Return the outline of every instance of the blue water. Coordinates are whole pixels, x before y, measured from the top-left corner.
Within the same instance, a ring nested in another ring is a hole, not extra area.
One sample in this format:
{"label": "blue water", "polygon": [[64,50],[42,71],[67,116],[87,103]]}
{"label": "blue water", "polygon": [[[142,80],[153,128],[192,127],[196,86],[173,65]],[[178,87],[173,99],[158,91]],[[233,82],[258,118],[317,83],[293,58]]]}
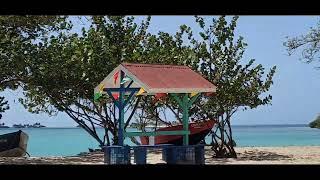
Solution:
{"label": "blue water", "polygon": [[[303,125],[287,126],[289,125],[261,125],[257,126],[233,126],[233,134],[237,144],[237,146],[289,146],[320,145],[320,129],[312,129]],[[79,153],[88,151],[88,148],[98,148],[98,143],[82,129],[78,128],[43,128],[33,129],[23,129],[29,136],[28,147],[28,151],[31,156],[66,156],[75,155]],[[0,134],[3,134],[19,130],[17,129],[12,128],[8,129],[0,129]],[[134,145],[128,138],[124,141],[130,145]],[[103,129],[98,129],[98,134],[103,135]],[[210,138],[206,137],[206,143],[210,142]]]}

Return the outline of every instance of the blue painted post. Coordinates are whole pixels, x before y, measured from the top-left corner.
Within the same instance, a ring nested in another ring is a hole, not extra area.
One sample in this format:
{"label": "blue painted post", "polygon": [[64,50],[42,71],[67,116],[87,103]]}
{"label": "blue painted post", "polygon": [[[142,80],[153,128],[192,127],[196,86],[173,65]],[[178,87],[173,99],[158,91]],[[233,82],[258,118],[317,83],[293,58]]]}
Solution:
{"label": "blue painted post", "polygon": [[[124,142],[124,138],[123,134],[124,128],[124,94],[123,94],[125,90],[124,84],[121,84],[120,82],[120,86],[119,97],[119,108],[119,128],[118,135],[119,139],[118,144],[121,146],[123,146]],[[124,72],[120,70],[120,81],[121,82],[124,77]]]}
{"label": "blue painted post", "polygon": [[134,148],[134,159],[136,164],[145,164],[147,163],[146,159],[147,155],[147,148],[145,147],[138,147],[140,146]]}

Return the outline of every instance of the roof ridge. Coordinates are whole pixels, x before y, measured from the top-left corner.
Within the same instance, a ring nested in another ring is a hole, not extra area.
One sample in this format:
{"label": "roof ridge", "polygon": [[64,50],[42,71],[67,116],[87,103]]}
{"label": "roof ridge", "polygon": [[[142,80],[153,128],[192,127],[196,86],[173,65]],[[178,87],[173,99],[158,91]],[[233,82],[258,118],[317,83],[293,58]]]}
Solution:
{"label": "roof ridge", "polygon": [[185,65],[178,65],[162,64],[151,64],[135,63],[121,63],[121,65],[125,66],[129,66],[144,67],[160,68],[172,68],[187,69],[191,69],[191,68]]}

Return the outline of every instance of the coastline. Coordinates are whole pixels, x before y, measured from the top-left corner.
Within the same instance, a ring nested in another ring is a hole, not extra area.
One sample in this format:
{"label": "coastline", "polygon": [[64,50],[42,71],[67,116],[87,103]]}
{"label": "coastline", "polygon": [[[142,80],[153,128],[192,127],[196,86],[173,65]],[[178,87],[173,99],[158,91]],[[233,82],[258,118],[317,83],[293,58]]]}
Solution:
{"label": "coastline", "polygon": [[[206,152],[205,156],[206,160],[206,165],[229,164],[320,164],[320,146],[289,146],[285,147],[234,147],[238,155],[238,159],[230,158],[211,158],[212,154],[210,147],[206,147]],[[103,152],[95,152],[83,155],[63,157],[19,157],[0,157],[0,164],[82,164],[103,165]],[[148,152],[147,163],[150,164],[161,164],[166,163],[161,160],[161,152],[159,151]]]}

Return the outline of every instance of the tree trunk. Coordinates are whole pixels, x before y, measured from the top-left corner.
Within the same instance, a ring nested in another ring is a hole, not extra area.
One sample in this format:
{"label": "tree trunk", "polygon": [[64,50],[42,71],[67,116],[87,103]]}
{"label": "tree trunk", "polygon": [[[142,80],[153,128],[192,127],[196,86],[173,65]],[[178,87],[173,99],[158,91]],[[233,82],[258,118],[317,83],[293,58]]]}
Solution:
{"label": "tree trunk", "polygon": [[[217,125],[215,130],[212,133],[212,148],[211,148],[214,152],[213,158],[237,158],[237,155],[234,149],[234,141],[232,137],[232,131],[230,123],[230,118],[229,113],[226,113],[226,118],[222,115],[217,119],[221,119],[220,120]],[[227,132],[226,128],[227,126],[228,130]]]}
{"label": "tree trunk", "polygon": [[232,130],[230,120],[230,118],[227,119],[227,123],[229,130],[229,143],[228,143],[231,150],[230,151],[230,156],[233,158],[237,158],[237,155],[234,149],[235,144],[233,138],[232,134]]}

